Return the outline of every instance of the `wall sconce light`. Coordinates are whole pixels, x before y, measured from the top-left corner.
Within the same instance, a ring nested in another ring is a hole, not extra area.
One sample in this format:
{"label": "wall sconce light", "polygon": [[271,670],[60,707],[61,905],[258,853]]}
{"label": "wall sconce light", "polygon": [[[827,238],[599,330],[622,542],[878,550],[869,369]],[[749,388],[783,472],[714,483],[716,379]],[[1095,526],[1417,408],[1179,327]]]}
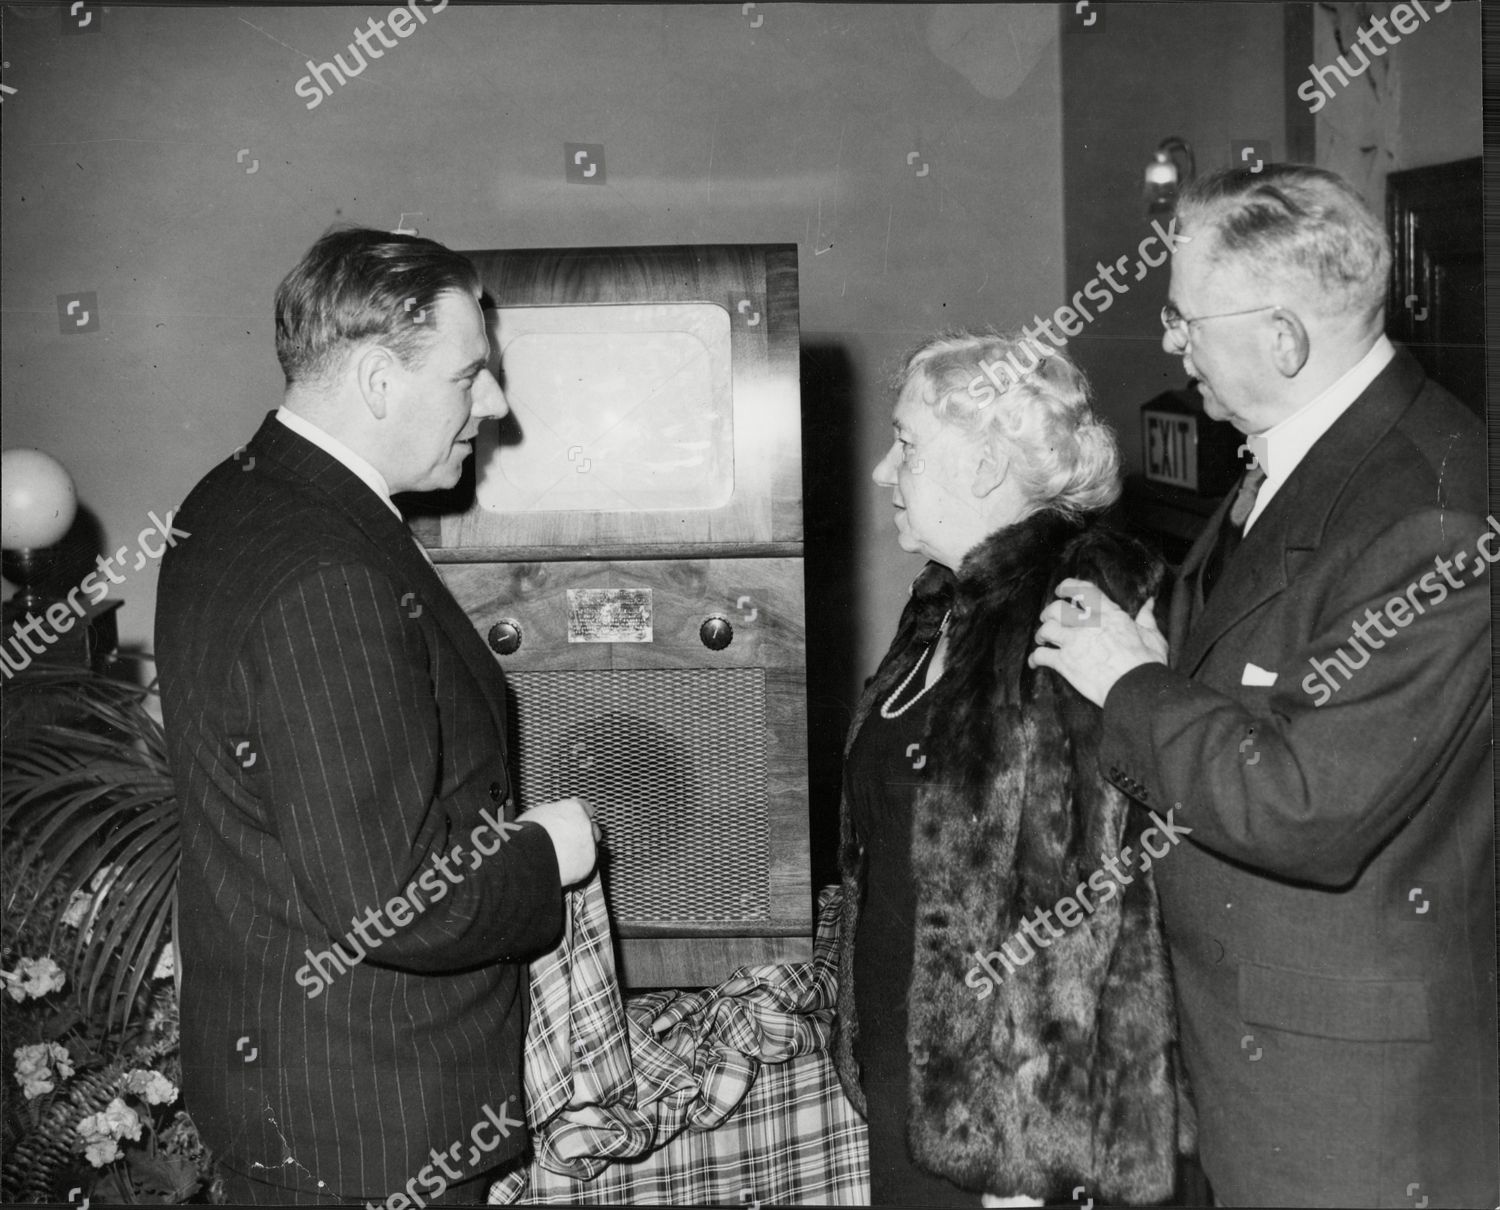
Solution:
{"label": "wall sconce light", "polygon": [[1180,137],[1170,136],[1159,143],[1152,161],[1146,166],[1143,194],[1147,218],[1169,214],[1174,212],[1180,188],[1195,176],[1195,162],[1191,146]]}

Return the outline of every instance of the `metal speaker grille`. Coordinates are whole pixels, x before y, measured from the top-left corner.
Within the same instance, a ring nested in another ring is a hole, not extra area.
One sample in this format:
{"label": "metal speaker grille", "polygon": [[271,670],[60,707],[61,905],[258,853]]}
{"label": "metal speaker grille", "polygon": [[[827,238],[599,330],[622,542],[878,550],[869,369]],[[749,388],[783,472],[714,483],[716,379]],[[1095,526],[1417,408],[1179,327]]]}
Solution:
{"label": "metal speaker grille", "polygon": [[769,855],[765,737],[765,678],[762,669],[637,670],[508,673],[515,700],[519,774],[518,801],[521,808],[574,795],[592,802],[604,834],[605,882],[616,923],[758,922],[769,916]]}

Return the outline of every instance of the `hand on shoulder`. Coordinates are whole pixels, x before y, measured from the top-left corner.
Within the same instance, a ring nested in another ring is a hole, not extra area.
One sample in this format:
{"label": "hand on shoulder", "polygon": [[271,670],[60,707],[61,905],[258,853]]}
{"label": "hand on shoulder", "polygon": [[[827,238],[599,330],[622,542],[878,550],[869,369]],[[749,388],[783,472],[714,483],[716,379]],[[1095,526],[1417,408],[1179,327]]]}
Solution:
{"label": "hand on shoulder", "polygon": [[1168,644],[1154,620],[1154,600],[1147,600],[1134,619],[1090,582],[1068,579],[1057,585],[1058,598],[1044,609],[1036,636],[1038,644],[1027,659],[1030,667],[1051,667],[1066,679],[1078,692],[1101,708],[1116,682],[1129,671],[1146,663],[1167,664]]}

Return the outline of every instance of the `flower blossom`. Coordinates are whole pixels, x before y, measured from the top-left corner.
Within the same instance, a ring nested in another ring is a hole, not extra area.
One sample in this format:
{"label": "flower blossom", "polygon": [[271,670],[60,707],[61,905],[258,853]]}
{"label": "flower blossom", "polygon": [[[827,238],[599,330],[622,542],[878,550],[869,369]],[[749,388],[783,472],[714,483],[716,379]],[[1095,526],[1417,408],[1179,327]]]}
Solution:
{"label": "flower blossom", "polygon": [[[16,1063],[15,1079],[22,1087],[25,1098],[30,1100],[54,1089],[54,1074],[64,1080],[74,1074],[70,1053],[58,1043],[48,1042],[19,1047],[13,1052]],[[54,1062],[57,1069],[55,1074],[51,1068]]]}
{"label": "flower blossom", "polygon": [[61,916],[61,923],[68,927],[76,929],[81,927],[89,913],[89,909],[93,901],[93,896],[86,891],[80,889],[73,892],[67,906]]}
{"label": "flower blossom", "polygon": [[151,974],[152,979],[174,978],[176,972],[175,963],[175,948],[173,942],[168,941],[164,946],[159,955]]}
{"label": "flower blossom", "polygon": [[101,1167],[119,1157],[118,1141],[124,1137],[138,1142],[141,1136],[142,1125],[139,1115],[119,1098],[114,1098],[104,1111],[87,1116],[80,1120],[75,1129],[85,1145],[85,1155],[91,1165]]}
{"label": "flower blossom", "polygon": [[85,1149],[85,1155],[89,1163],[95,1167],[103,1167],[119,1158],[122,1154],[116,1142],[112,1139],[105,1139],[100,1141],[86,1144]]}
{"label": "flower blossom", "polygon": [[59,990],[65,985],[66,977],[58,964],[50,956],[37,959],[21,958],[15,971],[0,971],[0,978],[6,985],[6,990],[15,1001],[20,1002],[28,997],[39,998],[55,990]]}
{"label": "flower blossom", "polygon": [[124,1083],[125,1091],[141,1097],[152,1105],[169,1104],[177,1098],[179,1090],[172,1082],[159,1072],[145,1069],[134,1069],[125,1076]]}
{"label": "flower blossom", "polygon": [[105,896],[116,876],[117,869],[116,865],[105,865],[95,872],[88,890],[79,889],[73,892],[68,905],[60,919],[64,925],[74,928],[83,928],[85,944],[92,940],[93,928],[102,907]]}

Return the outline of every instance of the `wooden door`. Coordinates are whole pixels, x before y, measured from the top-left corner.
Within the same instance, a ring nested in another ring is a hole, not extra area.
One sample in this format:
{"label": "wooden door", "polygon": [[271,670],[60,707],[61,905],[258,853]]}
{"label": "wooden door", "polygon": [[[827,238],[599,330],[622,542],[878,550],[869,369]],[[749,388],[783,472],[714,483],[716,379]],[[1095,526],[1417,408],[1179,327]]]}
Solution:
{"label": "wooden door", "polygon": [[1391,338],[1407,346],[1430,375],[1482,417],[1485,413],[1485,374],[1481,158],[1475,158],[1392,173],[1387,178],[1387,224],[1393,246],[1393,270],[1386,329]]}

